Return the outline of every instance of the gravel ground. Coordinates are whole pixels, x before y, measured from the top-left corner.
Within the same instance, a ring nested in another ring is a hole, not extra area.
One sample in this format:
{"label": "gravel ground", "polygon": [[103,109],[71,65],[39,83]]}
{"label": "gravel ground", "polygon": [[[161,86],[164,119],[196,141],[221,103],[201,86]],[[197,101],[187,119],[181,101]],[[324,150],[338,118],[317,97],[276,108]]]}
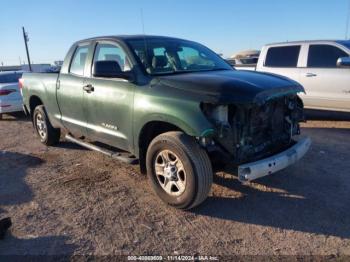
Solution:
{"label": "gravel ground", "polygon": [[138,166],[132,166],[118,162],[96,152],[89,151],[66,141],[55,147],[46,147],[40,144],[29,122],[23,117],[4,116],[4,120],[0,121],[0,217],[11,216],[13,224],[5,239],[0,241],[0,254],[61,255],[135,255],[143,254],[182,255],[324,255],[335,257],[350,254],[350,121],[314,120],[304,125],[302,132],[312,138],[313,142],[310,152],[299,163],[274,175],[243,185],[229,171],[217,173],[214,178],[214,184],[209,197],[203,205],[191,211],[179,211],[162,204],[152,191],[145,176],[140,174]]}

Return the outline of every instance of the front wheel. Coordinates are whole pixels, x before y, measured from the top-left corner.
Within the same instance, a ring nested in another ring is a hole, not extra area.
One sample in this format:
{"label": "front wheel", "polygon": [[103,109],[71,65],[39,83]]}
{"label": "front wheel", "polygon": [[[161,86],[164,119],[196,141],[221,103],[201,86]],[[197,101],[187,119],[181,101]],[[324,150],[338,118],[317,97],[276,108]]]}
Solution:
{"label": "front wheel", "polygon": [[205,150],[197,143],[195,139],[181,132],[168,132],[158,136],[153,140],[148,148],[146,157],[147,171],[150,182],[158,196],[166,203],[177,208],[184,209],[190,209],[202,203],[206,198],[211,188],[213,177],[213,173],[210,160]]}
{"label": "front wheel", "polygon": [[37,134],[43,144],[50,146],[54,145],[58,143],[60,138],[60,129],[57,129],[52,126],[47,116],[45,109],[43,105],[40,105],[35,108],[33,115],[33,124]]}

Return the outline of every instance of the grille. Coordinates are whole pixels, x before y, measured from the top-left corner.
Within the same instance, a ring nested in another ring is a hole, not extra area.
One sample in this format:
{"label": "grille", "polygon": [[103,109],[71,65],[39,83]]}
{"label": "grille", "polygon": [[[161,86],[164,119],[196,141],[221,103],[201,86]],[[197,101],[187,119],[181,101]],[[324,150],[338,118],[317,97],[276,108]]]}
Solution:
{"label": "grille", "polygon": [[251,138],[251,144],[254,146],[258,146],[261,144],[266,143],[266,140],[272,140],[276,139],[281,136],[284,132],[285,128],[285,106],[284,101],[279,100],[275,101],[271,101],[263,106],[259,107],[253,108],[250,113],[249,129],[248,133]]}

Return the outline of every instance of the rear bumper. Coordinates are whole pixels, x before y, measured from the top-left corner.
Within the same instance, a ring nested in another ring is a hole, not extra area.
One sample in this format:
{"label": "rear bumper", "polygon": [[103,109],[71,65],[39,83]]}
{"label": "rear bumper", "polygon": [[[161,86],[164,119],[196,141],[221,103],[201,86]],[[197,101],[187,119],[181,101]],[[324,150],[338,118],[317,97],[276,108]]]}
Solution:
{"label": "rear bumper", "polygon": [[288,149],[280,153],[265,159],[250,163],[238,166],[238,177],[241,182],[256,180],[255,179],[269,175],[281,170],[295,163],[303,157],[309,149],[311,143],[311,139],[307,137],[300,140],[295,145]]}
{"label": "rear bumper", "polygon": [[22,100],[10,100],[6,101],[0,101],[0,113],[5,113],[18,112],[23,110],[23,104]]}

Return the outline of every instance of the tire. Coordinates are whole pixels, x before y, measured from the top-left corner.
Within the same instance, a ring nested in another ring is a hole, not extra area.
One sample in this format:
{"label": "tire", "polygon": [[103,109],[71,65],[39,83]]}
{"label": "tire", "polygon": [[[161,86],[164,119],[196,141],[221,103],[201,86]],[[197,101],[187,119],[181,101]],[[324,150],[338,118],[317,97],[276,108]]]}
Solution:
{"label": "tire", "polygon": [[0,115],[0,120],[4,119],[3,118],[3,115],[1,113]]}
{"label": "tire", "polygon": [[33,124],[37,134],[41,142],[42,143],[48,146],[50,146],[54,145],[58,143],[60,139],[60,129],[57,129],[52,126],[47,116],[45,109],[43,105],[39,105],[34,109],[33,116]]}
{"label": "tire", "polygon": [[213,173],[211,163],[207,153],[196,141],[194,138],[187,135],[182,132],[167,132],[156,137],[151,143],[148,148],[146,158],[147,175],[153,188],[162,201],[173,207],[181,209],[190,209],[202,203],[207,197],[210,191],[213,179]]}

